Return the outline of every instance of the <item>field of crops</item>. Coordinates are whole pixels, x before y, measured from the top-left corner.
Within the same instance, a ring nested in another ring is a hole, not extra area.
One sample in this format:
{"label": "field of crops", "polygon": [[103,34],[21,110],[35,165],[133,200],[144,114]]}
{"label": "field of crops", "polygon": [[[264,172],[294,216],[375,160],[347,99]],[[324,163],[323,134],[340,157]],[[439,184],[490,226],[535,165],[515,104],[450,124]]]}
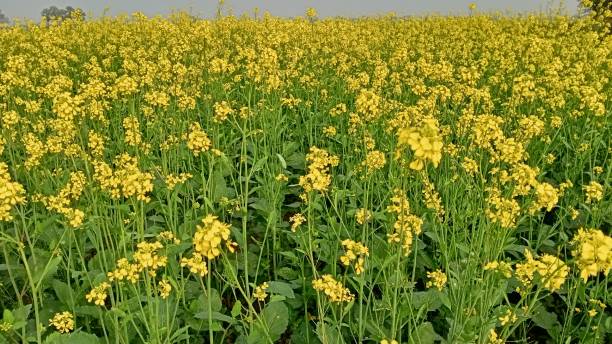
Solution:
{"label": "field of crops", "polygon": [[612,236],[612,168],[612,39],[593,18],[550,14],[510,16],[480,14],[402,18],[392,15],[358,19],[318,19],[312,10],[300,18],[284,19],[263,15],[202,20],[183,14],[148,19],[142,14],[86,20],[78,19],[0,27],[0,343],[423,343],[603,343],[612,341]]}

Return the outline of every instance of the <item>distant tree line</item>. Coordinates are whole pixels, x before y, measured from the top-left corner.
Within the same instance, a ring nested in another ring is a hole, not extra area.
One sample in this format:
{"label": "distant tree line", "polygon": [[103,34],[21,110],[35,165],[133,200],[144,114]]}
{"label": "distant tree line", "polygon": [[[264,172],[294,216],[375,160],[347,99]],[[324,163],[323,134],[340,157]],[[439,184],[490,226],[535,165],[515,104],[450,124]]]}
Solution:
{"label": "distant tree line", "polygon": [[596,16],[598,20],[600,20],[603,25],[607,33],[612,33],[611,29],[612,27],[612,0],[581,0],[580,2],[582,6],[593,12]]}
{"label": "distant tree line", "polygon": [[612,0],[581,0],[580,3],[582,6],[591,11],[596,13],[596,14],[604,17],[608,17],[612,16]]}
{"label": "distant tree line", "polygon": [[1,9],[0,10],[0,24],[8,24],[9,22],[9,20],[4,13],[3,13]]}
{"label": "distant tree line", "polygon": [[49,22],[54,19],[58,19],[63,20],[68,18],[76,11],[83,12],[78,8],[74,8],[71,6],[67,6],[63,9],[55,6],[50,7],[46,8],[41,11],[41,16]]}

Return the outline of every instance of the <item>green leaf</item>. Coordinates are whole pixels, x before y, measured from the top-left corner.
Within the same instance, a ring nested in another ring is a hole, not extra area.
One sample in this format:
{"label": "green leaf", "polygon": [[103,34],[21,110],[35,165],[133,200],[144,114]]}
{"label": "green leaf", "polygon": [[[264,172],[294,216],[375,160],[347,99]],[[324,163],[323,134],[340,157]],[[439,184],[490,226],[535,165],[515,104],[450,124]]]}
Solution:
{"label": "green leaf", "polygon": [[42,281],[56,273],[59,264],[62,260],[62,257],[54,257],[49,260],[45,262],[44,260],[37,260],[37,263],[33,265],[32,273],[33,277],[32,277],[35,282],[35,285],[38,286],[40,285]]}
{"label": "green leaf", "polygon": [[267,160],[267,157],[263,157],[257,161],[250,172],[251,175],[256,172],[262,169]]}
{"label": "green leaf", "polygon": [[237,300],[234,304],[231,310],[231,316],[234,318],[241,314],[242,309],[242,305],[240,300]]}
{"label": "green leaf", "polygon": [[[288,307],[282,302],[270,302],[265,307],[261,315],[261,322],[257,321],[252,332],[248,335],[247,342],[252,343],[268,342],[268,339],[273,342],[277,341],[286,330],[288,325]],[[266,332],[269,336],[265,336]]]}
{"label": "green leaf", "polygon": [[86,315],[91,316],[97,318],[99,318],[101,314],[101,310],[99,307],[95,306],[91,306],[87,305],[88,306],[81,306],[75,307],[75,313],[79,314],[80,315]]}
{"label": "green leaf", "polygon": [[221,171],[216,170],[213,174],[213,178],[211,188],[212,188],[211,192],[212,196],[214,202],[218,202],[223,196],[227,196],[228,192],[227,191],[227,185],[224,177]]}
{"label": "green leaf", "polygon": [[329,344],[337,344],[344,343],[338,331],[334,328],[320,321],[317,325],[316,332],[319,339],[322,343]]}
{"label": "green leaf", "polygon": [[282,267],[276,271],[278,276],[282,277],[284,279],[288,280],[292,280],[298,278],[298,272],[288,267]]}
{"label": "green leaf", "polygon": [[4,321],[11,324],[14,322],[15,318],[13,315],[13,313],[8,309],[4,309],[3,314],[3,321]]}
{"label": "green leaf", "polygon": [[296,152],[296,153],[291,154],[286,160],[286,162],[288,166],[298,170],[303,170],[305,167],[305,154]]}
{"label": "green leaf", "polygon": [[269,302],[281,302],[286,300],[288,299],[284,296],[278,295],[271,295],[270,298]]}
{"label": "green leaf", "polygon": [[290,284],[284,282],[278,281],[272,281],[268,282],[269,286],[267,290],[268,292],[279,295],[284,296],[291,299],[295,298],[295,295],[292,288]]}
{"label": "green leaf", "polygon": [[58,332],[54,332],[47,337],[44,342],[46,344],[96,344],[101,342],[98,337],[94,335],[88,333],[82,332],[77,332],[69,334],[59,334]]}
{"label": "green leaf", "polygon": [[77,333],[72,333],[68,339],[65,343],[68,344],[93,344],[100,343],[99,338],[95,335],[83,332],[75,332]]}
{"label": "green leaf", "polygon": [[430,290],[413,292],[412,295],[412,300],[411,305],[416,309],[418,309],[425,305],[426,305],[428,310],[431,311],[438,309],[443,304],[442,299],[439,292],[435,290],[431,289]]}
{"label": "green leaf", "polygon": [[412,332],[409,342],[411,344],[432,344],[436,341],[442,339],[435,331],[431,323],[430,322],[426,322],[419,325],[416,330]]}
{"label": "green leaf", "polygon": [[533,316],[532,314],[531,320],[538,326],[546,330],[552,337],[557,333],[561,326],[559,322],[555,313],[552,313],[540,308]]}
{"label": "green leaf", "polygon": [[259,326],[255,326],[246,339],[239,337],[237,341],[237,343],[243,343],[252,344],[265,343],[269,342],[266,337],[265,333]]}
{"label": "green leaf", "polygon": [[285,160],[282,155],[277,153],[278,154],[276,154],[278,158],[281,163],[281,166],[284,168],[282,169],[287,169],[287,164]]}
{"label": "green leaf", "polygon": [[59,301],[60,301],[66,305],[70,308],[74,308],[74,299],[75,299],[73,291],[67,284],[61,281],[57,280],[53,280],[52,285],[56,295]]}
{"label": "green leaf", "polygon": [[31,311],[32,306],[30,303],[29,305],[25,305],[22,307],[16,308],[13,312],[13,314],[16,320],[25,321],[27,320]]}
{"label": "green leaf", "polygon": [[13,324],[13,330],[18,330],[26,326],[27,325],[27,321],[15,321]]}
{"label": "green leaf", "polygon": [[208,312],[208,305],[209,299],[211,304],[211,310],[214,312],[219,312],[222,308],[222,304],[221,299],[219,293],[216,289],[210,289],[210,298],[204,293],[196,300],[191,303],[190,308],[194,313]]}
{"label": "green leaf", "polygon": [[184,326],[173,333],[169,340],[171,343],[188,342],[190,337],[189,332],[189,328],[188,326]]}
{"label": "green leaf", "polygon": [[[219,312],[213,311],[212,314],[211,319],[230,323],[234,323],[236,322],[234,318],[230,317]],[[209,319],[208,312],[209,311],[204,311],[198,313],[194,315],[195,318],[202,319],[206,320]]]}

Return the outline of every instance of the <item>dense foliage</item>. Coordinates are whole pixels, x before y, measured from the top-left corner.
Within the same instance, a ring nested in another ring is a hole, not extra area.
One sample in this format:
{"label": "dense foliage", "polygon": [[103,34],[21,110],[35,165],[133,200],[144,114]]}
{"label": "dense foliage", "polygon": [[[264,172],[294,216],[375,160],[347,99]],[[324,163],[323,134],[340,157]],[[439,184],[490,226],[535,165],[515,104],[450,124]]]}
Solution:
{"label": "dense foliage", "polygon": [[0,323],[0,343],[29,342],[62,343],[273,343],[501,343],[505,342],[609,343],[612,338],[610,275],[612,265],[611,134],[612,38],[590,16],[575,18],[558,14],[518,16],[485,15],[474,9],[468,17],[400,17],[319,20],[312,9],[303,18],[283,19],[266,16],[197,20],[181,13],[167,18],[123,17],[83,20],[77,13],[70,19],[0,28]]}

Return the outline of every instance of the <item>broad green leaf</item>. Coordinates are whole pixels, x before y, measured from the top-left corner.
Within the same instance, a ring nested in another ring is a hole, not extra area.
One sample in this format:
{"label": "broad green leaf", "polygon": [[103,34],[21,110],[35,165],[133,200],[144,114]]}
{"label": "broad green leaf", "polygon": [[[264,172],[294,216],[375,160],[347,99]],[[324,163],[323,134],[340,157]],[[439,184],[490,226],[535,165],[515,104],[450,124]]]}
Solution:
{"label": "broad green leaf", "polygon": [[295,297],[292,287],[291,289],[291,285],[285,282],[277,281],[272,281],[268,282],[269,285],[268,292],[279,295],[284,296],[288,298],[293,298]]}
{"label": "broad green leaf", "polygon": [[285,160],[282,155],[277,153],[278,154],[276,154],[278,158],[281,163],[281,165],[283,169],[287,169],[287,164]]}
{"label": "broad green leaf", "polygon": [[256,324],[246,340],[250,343],[263,343],[271,341],[276,342],[286,330],[288,325],[288,307],[282,302],[270,302],[265,307],[261,314],[261,322],[256,320]]}
{"label": "broad green leaf", "polygon": [[[219,312],[213,311],[211,317],[213,320],[217,320],[230,323],[235,323],[235,321],[233,318],[223,314]],[[200,319],[209,319],[208,312],[209,311],[205,311],[194,314],[194,317]]]}
{"label": "broad green leaf", "polygon": [[411,334],[409,342],[411,344],[432,344],[436,341],[442,338],[437,334],[433,328],[432,324],[430,322],[426,322],[419,325]]}
{"label": "broad green leaf", "polygon": [[67,334],[62,334],[55,332],[46,337],[44,344],[96,344],[100,343],[99,338],[95,335],[83,332],[78,332]]}
{"label": "broad green leaf", "polygon": [[3,314],[3,321],[4,321],[11,324],[14,322],[15,318],[12,312],[8,309],[4,309]]}
{"label": "broad green leaf", "polygon": [[322,322],[319,322],[316,327],[316,331],[318,339],[324,344],[339,344],[344,343],[338,331],[334,328]]}
{"label": "broad green leaf", "polygon": [[53,288],[58,299],[60,301],[66,305],[70,308],[74,308],[74,299],[75,299],[73,290],[65,283],[61,281],[56,279],[52,283]]}
{"label": "broad green leaf", "polygon": [[239,316],[242,310],[242,305],[240,300],[236,300],[231,310],[231,315],[234,319],[235,318]]}
{"label": "broad green leaf", "polygon": [[36,286],[39,287],[42,282],[47,278],[50,277],[56,273],[58,266],[62,259],[62,257],[54,257],[49,260],[38,259],[32,268],[32,277],[34,281]]}

